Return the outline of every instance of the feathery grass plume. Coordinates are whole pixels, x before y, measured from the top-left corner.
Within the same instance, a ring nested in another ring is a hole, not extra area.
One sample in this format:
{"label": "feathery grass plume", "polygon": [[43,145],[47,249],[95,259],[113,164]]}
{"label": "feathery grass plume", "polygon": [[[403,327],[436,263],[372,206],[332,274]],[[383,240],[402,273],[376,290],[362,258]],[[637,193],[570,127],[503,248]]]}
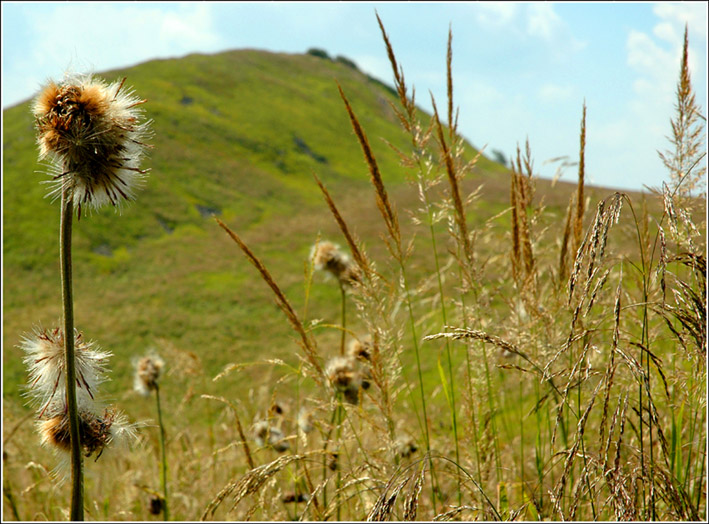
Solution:
{"label": "feathery grass plume", "polygon": [[396,249],[391,253],[399,260],[403,259],[403,255],[401,241],[401,233],[396,213],[390,203],[386,189],[377,163],[370,146],[366,135],[353,111],[351,106],[340,85],[338,84],[340,95],[344,103],[349,116],[354,131],[357,137],[361,147],[370,172],[370,178],[375,188],[376,200],[377,206],[383,218],[390,236],[394,240]]}
{"label": "feathery grass plume", "polygon": [[353,258],[359,269],[365,278],[371,278],[373,270],[363,251],[359,248],[344,219],[340,213],[327,189],[320,180],[317,175],[313,173],[316,182],[324,196],[325,200],[344,236],[352,254]]}
{"label": "feathery grass plume", "polygon": [[510,171],[510,187],[511,225],[512,249],[511,255],[512,269],[513,280],[519,282],[521,274],[521,252],[519,206],[519,195],[518,178],[519,176],[513,163],[512,169]]}
{"label": "feathery grass plume", "polygon": [[97,209],[108,203],[119,207],[123,200],[131,200],[148,171],[139,167],[147,146],[144,142],[150,135],[150,121],[140,122],[142,111],[139,106],[147,101],[134,96],[131,90],[124,89],[125,79],[108,85],[103,81],[90,75],[66,76],[61,83],[50,82],[37,97],[32,108],[35,118],[41,159],[47,159],[54,165],[51,169],[56,175],[51,183],[54,187],[50,194],[59,197],[64,189],[68,188],[79,216],[83,205]]}
{"label": "feathery grass plume", "polygon": [[322,367],[318,361],[318,357],[315,343],[306,331],[303,325],[287,299],[272,277],[267,269],[263,264],[236,233],[235,233],[219,219],[215,217],[217,223],[237,244],[250,262],[259,272],[264,280],[269,286],[276,296],[277,304],[287,317],[293,328],[301,336],[302,347],[309,362],[317,372],[315,378],[318,382],[322,374]]}
{"label": "feathery grass plume", "polygon": [[[42,416],[44,412],[55,399],[63,399],[66,394],[66,361],[64,349],[64,336],[62,328],[47,329],[35,328],[33,334],[24,336],[20,346],[25,352],[24,362],[29,372],[29,382],[28,395],[39,404],[39,415]],[[85,340],[82,334],[75,329],[74,336],[76,379],[79,402],[83,404],[94,399],[94,395],[99,385],[106,380],[106,361],[111,356],[110,352],[102,351],[95,342]]]}
{"label": "feathery grass plume", "polygon": [[[441,148],[445,164],[451,192],[451,198],[453,202],[455,211],[455,219],[458,230],[459,241],[463,244],[463,252],[469,267],[473,267],[474,263],[473,254],[473,249],[468,232],[464,207],[460,192],[460,188],[452,154],[443,134],[443,129],[438,114],[435,102],[432,96],[432,101],[439,144]],[[449,116],[453,110],[449,108]]]}
{"label": "feathery grass plume", "polygon": [[[568,266],[570,237],[572,232],[572,220],[574,205],[574,196],[572,195],[568,204],[566,214],[565,223],[562,236],[559,260],[559,278],[558,276],[559,285],[563,284],[568,276],[569,270]],[[575,252],[572,247],[571,253]]]}
{"label": "feathery grass plume", "polygon": [[136,370],[134,380],[134,390],[143,396],[148,396],[151,391],[155,391],[158,387],[158,381],[165,363],[160,357],[156,355],[143,357],[136,362]]}
{"label": "feathery grass plume", "polygon": [[707,118],[701,115],[701,109],[697,103],[691,81],[691,77],[688,64],[688,29],[685,25],[682,60],[676,94],[676,117],[671,120],[672,134],[670,141],[675,150],[668,150],[664,153],[658,152],[664,164],[670,172],[670,182],[673,190],[677,191],[679,197],[687,197],[694,191],[704,192],[702,182],[706,173],[706,162],[700,163],[706,156],[704,133]]}
{"label": "feathery grass plume", "polygon": [[574,218],[573,226],[574,240],[572,252],[576,252],[581,243],[581,239],[583,227],[583,217],[585,209],[584,184],[585,182],[585,156],[586,134],[586,105],[584,100],[580,136],[579,164],[576,200],[576,212]]}
{"label": "feathery grass plume", "polygon": [[328,241],[321,241],[312,246],[309,257],[313,262],[316,270],[324,271],[333,276],[342,284],[350,286],[360,281],[360,277],[358,269],[352,262],[347,254],[342,251],[338,245]]}
{"label": "feathery grass plume", "polygon": [[533,182],[533,164],[531,158],[531,150],[528,138],[525,147],[525,154],[523,158],[518,145],[515,173],[516,173],[514,190],[516,194],[514,201],[517,207],[517,219],[518,247],[521,251],[521,258],[524,262],[524,284],[530,283],[534,286],[536,282],[536,261],[533,253],[529,219],[527,213],[527,208],[531,203],[534,191]]}

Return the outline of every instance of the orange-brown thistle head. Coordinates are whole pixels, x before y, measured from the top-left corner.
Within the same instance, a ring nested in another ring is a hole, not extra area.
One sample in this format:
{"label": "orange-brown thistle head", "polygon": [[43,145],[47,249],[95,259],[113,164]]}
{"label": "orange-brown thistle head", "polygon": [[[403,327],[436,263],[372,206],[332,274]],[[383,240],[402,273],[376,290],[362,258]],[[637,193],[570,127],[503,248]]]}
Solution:
{"label": "orange-brown thistle head", "polygon": [[350,259],[347,255],[340,250],[339,246],[328,241],[316,243],[311,249],[310,257],[313,262],[315,269],[327,272],[339,280],[342,285],[351,285],[360,281],[360,273],[358,268]]}
{"label": "orange-brown thistle head", "polygon": [[[105,447],[115,441],[122,443],[127,438],[136,438],[135,425],[128,424],[125,415],[108,407],[100,417],[89,410],[83,409],[79,411],[79,431],[81,445],[87,458],[96,452],[98,459]],[[58,404],[54,410],[44,418],[39,420],[38,427],[42,443],[61,452],[69,453],[71,449],[71,441],[68,412]]]}
{"label": "orange-brown thistle head", "polygon": [[142,181],[147,171],[140,169],[139,165],[147,145],[143,142],[149,135],[149,122],[139,123],[142,114],[138,106],[144,102],[123,89],[123,81],[108,85],[90,76],[67,77],[62,83],[50,82],[37,97],[33,106],[40,154],[40,159],[48,159],[52,165],[51,169],[56,175],[52,182],[54,186],[50,194],[58,197],[66,187],[71,189],[73,202],[79,210],[84,203],[96,208],[108,203],[117,206],[124,200],[132,199],[136,188]]}

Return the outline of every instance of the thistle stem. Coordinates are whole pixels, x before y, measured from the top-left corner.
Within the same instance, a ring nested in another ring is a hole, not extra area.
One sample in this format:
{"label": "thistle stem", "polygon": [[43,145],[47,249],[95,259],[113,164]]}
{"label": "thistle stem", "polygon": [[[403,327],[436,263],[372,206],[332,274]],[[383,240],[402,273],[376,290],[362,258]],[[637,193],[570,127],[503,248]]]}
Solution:
{"label": "thistle stem", "polygon": [[73,211],[72,188],[67,185],[63,187],[60,226],[60,257],[62,292],[65,360],[66,366],[66,400],[69,423],[71,446],[71,468],[72,488],[70,517],[72,521],[84,521],[83,496],[83,461],[82,457],[79,427],[79,418],[76,394],[76,381],[74,335],[73,294],[72,287],[72,227]]}
{"label": "thistle stem", "polygon": [[169,520],[167,477],[167,464],[166,460],[165,437],[164,425],[163,424],[159,389],[159,385],[155,384],[156,399],[159,427],[159,437],[161,453],[161,480],[164,502],[164,517],[166,521]]}
{"label": "thistle stem", "polygon": [[346,295],[344,286],[341,281],[339,284],[341,295],[341,325],[342,329],[341,333],[340,354],[342,356],[344,356],[345,350],[346,328]]}

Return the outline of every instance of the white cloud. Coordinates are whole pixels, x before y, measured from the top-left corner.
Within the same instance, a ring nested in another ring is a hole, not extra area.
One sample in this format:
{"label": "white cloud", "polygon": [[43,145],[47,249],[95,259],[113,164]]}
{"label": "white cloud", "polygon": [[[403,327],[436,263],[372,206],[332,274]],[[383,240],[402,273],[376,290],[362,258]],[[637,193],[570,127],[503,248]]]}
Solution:
{"label": "white cloud", "polygon": [[34,41],[32,57],[38,69],[52,64],[56,67],[79,69],[100,69],[131,65],[151,58],[176,56],[195,51],[212,51],[218,49],[219,40],[213,29],[213,20],[210,6],[206,4],[180,4],[175,12],[158,7],[149,9],[141,8],[128,4],[105,4],[97,2],[77,4],[60,4],[47,16],[34,18],[34,31],[37,37]]}
{"label": "white cloud", "polygon": [[475,4],[477,21],[481,24],[494,27],[498,27],[511,24],[518,11],[518,5],[512,2],[482,2]]}
{"label": "white cloud", "polygon": [[705,40],[707,39],[707,19],[708,7],[706,2],[683,2],[679,3],[659,3],[653,7],[653,12],[661,19],[670,21],[676,24],[683,26],[687,23],[690,36],[694,35]]}
{"label": "white cloud", "polygon": [[555,13],[552,5],[545,3],[536,3],[528,5],[527,31],[530,36],[539,37],[548,41],[552,39],[559,31],[563,25],[560,17]]}

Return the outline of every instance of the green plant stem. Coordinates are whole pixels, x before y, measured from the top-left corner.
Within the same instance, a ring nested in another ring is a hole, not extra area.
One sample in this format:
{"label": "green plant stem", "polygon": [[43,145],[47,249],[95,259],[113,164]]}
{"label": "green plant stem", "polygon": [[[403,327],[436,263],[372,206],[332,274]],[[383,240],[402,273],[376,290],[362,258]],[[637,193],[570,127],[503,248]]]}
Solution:
{"label": "green plant stem", "polygon": [[[337,521],[341,521],[341,496],[340,492],[341,484],[341,469],[339,451],[338,447],[338,461],[337,466],[336,489],[336,493]],[[337,442],[341,447],[342,413],[343,409],[342,404],[342,393],[338,392],[337,399],[337,415],[336,419],[337,425]],[[344,291],[343,293],[343,300],[344,298]]]}
{"label": "green plant stem", "polygon": [[[450,393],[449,406],[451,413],[453,432],[453,438],[455,445],[456,462],[460,463],[459,445],[456,408],[455,391],[455,385],[452,368],[450,345],[449,339],[446,337],[445,342],[450,388]],[[432,247],[434,257],[440,300],[443,325],[447,326],[447,319],[441,273],[433,224],[433,219],[430,207],[426,201],[429,217],[429,224]],[[457,476],[458,498],[458,505],[462,507],[462,491],[460,474]]]}
{"label": "green plant stem", "polygon": [[166,521],[169,520],[168,489],[167,484],[167,468],[165,442],[165,433],[164,429],[160,399],[159,387],[156,383],[156,401],[159,425],[159,438],[161,454],[161,479],[164,501],[164,517]]}
{"label": "green plant stem", "polygon": [[346,329],[346,294],[344,286],[340,280],[339,284],[341,295],[341,325],[342,329],[341,332],[340,355],[344,356],[345,351]]}
{"label": "green plant stem", "polygon": [[71,466],[72,488],[70,516],[72,521],[84,521],[83,496],[83,459],[81,449],[78,408],[76,394],[76,380],[74,334],[72,259],[72,228],[73,212],[72,189],[68,185],[63,188],[62,194],[60,228],[60,257],[62,292],[65,358],[66,372],[66,401],[68,414],[71,445]]}
{"label": "green plant stem", "polygon": [[430,452],[431,450],[425,396],[423,384],[423,380],[417,334],[416,333],[414,316],[410,297],[410,293],[402,257],[400,252],[398,259],[400,266],[409,316],[417,364],[417,368],[422,406],[424,433],[427,454],[429,458],[429,462],[431,473],[432,502],[434,513],[437,513],[436,500],[436,495],[437,491],[435,485],[437,482],[435,479],[435,472]]}

